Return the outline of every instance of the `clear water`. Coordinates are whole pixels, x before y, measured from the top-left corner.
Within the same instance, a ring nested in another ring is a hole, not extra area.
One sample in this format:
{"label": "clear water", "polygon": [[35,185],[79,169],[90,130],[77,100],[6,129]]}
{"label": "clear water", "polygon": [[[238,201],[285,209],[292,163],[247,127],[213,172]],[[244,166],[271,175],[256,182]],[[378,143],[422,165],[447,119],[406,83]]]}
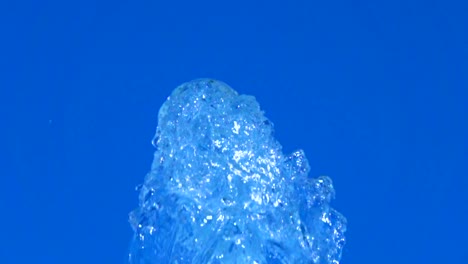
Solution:
{"label": "clear water", "polygon": [[346,219],[329,205],[334,195],[332,182],[329,177],[308,178],[309,166],[304,152],[300,150],[288,155],[282,154],[281,145],[273,138],[273,125],[264,115],[253,96],[241,95],[222,82],[208,79],[202,79],[186,83],[175,89],[159,111],[157,132],[153,142],[156,148],[151,170],[140,187],[139,206],[130,213],[130,222],[134,230],[134,234],[129,255],[129,262],[133,264],[156,263],[339,263],[345,241]]}

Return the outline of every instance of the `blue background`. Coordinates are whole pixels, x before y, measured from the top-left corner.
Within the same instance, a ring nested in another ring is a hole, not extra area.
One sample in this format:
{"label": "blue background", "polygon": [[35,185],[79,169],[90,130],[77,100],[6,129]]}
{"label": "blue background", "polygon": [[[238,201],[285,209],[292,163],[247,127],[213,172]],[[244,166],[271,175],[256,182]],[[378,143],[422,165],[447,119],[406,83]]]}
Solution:
{"label": "blue background", "polygon": [[256,96],[267,116],[275,123],[276,135],[287,153],[302,147],[311,163],[311,176],[331,175],[337,192],[333,205],[348,218],[347,242],[341,263],[468,263],[467,201],[468,115],[468,26],[466,1],[304,1],[4,1],[0,3],[1,170],[0,201],[1,210],[0,263],[124,263],[132,232],[127,220],[127,213],[138,205],[135,189],[151,166],[153,150],[150,142],[156,129],[158,108],[177,85],[195,78],[208,77],[222,80],[240,92]]}

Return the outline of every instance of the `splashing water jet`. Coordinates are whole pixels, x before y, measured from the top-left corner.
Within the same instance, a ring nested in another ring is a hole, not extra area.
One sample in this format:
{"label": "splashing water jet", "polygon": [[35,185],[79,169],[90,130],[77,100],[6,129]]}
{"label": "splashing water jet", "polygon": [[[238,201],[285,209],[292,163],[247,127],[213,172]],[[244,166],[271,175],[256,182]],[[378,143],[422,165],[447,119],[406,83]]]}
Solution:
{"label": "splashing water jet", "polygon": [[201,79],[186,83],[176,88],[159,110],[158,125],[153,143],[157,149],[151,169],[139,189],[139,207],[130,213],[130,222],[134,232],[129,255],[129,262],[133,264],[166,263],[316,263],[339,263],[345,240],[346,220],[342,215],[330,207],[330,201],[334,195],[334,190],[330,177],[310,178],[308,162],[302,149],[286,156],[282,153],[281,146],[273,136],[273,125],[264,115],[254,97],[239,94],[224,83],[209,79]]}

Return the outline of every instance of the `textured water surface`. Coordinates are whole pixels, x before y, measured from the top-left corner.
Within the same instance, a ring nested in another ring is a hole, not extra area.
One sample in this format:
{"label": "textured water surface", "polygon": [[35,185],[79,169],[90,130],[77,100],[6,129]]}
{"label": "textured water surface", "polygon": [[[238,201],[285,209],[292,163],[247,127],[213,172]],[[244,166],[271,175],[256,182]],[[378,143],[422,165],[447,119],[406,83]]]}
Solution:
{"label": "textured water surface", "polygon": [[153,143],[156,149],[152,166],[139,190],[139,207],[130,213],[130,221],[135,233],[130,249],[129,260],[131,264],[159,263],[339,263],[345,240],[346,218],[329,206],[334,194],[332,181],[327,177],[312,178],[308,176],[309,164],[302,150],[286,155],[282,153],[281,146],[273,136],[273,125],[264,115],[253,96],[241,95],[222,82],[208,79],[202,79],[186,83],[175,89],[159,111],[157,132]]}

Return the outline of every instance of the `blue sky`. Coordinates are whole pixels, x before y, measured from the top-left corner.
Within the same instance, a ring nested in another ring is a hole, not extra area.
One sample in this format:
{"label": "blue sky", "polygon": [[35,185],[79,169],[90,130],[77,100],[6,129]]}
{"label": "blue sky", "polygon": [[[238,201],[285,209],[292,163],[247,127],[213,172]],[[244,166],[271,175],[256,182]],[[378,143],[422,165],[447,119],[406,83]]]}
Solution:
{"label": "blue sky", "polygon": [[150,143],[156,127],[159,107],[177,85],[195,78],[208,77],[222,80],[241,93],[254,95],[275,125],[276,136],[287,152],[304,149],[311,165],[311,176],[330,175],[338,192],[332,205],[348,218],[347,242],[341,263],[468,263],[467,215],[468,101],[468,7],[465,1],[125,1],[45,1],[0,2],[1,70],[0,74],[2,126],[0,205],[3,230],[0,240],[0,261],[4,263],[124,263],[132,232],[127,221],[127,213],[137,206],[137,194],[134,190],[149,169],[154,151]]}

